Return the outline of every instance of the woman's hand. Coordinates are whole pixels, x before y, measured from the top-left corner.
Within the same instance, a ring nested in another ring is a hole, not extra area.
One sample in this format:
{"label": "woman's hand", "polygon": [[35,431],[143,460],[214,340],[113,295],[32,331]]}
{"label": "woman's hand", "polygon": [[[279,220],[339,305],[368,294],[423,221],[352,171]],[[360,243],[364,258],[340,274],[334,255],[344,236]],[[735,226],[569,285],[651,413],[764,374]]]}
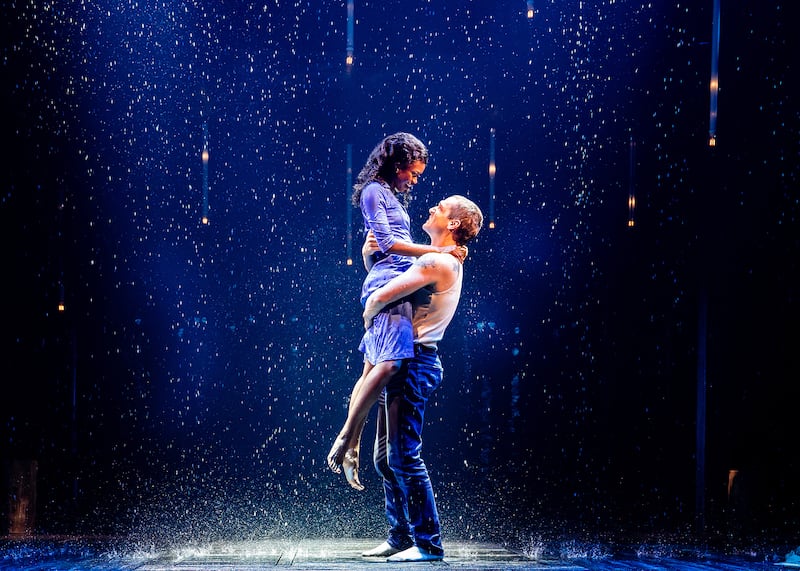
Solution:
{"label": "woman's hand", "polygon": [[458,260],[462,265],[468,254],[468,247],[465,245],[449,246],[441,251],[444,253],[449,253],[458,259]]}

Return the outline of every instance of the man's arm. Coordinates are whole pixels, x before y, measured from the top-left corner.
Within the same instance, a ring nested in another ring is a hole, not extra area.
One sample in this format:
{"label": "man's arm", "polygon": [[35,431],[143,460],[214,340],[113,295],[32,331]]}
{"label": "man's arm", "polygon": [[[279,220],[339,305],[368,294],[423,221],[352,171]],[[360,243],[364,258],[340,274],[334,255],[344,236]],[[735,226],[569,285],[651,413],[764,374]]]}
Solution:
{"label": "man's arm", "polygon": [[379,250],[379,246],[372,230],[367,233],[363,246],[362,244],[362,258],[365,269],[369,272],[373,265],[372,253]]}
{"label": "man's arm", "polygon": [[409,269],[372,293],[366,301],[363,315],[365,328],[369,328],[375,315],[385,306],[406,296],[424,287],[433,285],[435,290],[442,289],[438,286],[457,272],[459,262],[449,254],[438,254],[430,253],[419,257]]}

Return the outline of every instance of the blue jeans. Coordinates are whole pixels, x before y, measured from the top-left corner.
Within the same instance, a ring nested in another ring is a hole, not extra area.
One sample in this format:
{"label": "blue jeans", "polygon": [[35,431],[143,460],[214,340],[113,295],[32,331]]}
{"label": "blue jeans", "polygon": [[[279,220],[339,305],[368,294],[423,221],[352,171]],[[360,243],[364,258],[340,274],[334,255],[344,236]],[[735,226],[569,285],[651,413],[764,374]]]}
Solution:
{"label": "blue jeans", "polygon": [[398,549],[405,549],[414,545],[435,554],[443,554],[440,532],[440,523],[432,487],[426,466],[421,457],[423,424],[425,407],[429,397],[442,381],[443,371],[436,351],[415,346],[415,355],[413,359],[405,360],[401,371],[390,380],[379,400],[379,411],[373,457],[375,468],[383,477],[386,515],[390,525],[388,543]]}

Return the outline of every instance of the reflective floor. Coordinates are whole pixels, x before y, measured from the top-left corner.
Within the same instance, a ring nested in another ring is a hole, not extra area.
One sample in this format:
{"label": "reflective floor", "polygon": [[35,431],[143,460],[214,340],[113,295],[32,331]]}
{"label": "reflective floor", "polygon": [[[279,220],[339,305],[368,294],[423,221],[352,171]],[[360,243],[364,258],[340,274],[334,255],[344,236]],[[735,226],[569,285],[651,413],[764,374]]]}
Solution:
{"label": "reflective floor", "polygon": [[535,569],[562,570],[727,570],[800,568],[800,558],[795,560],[794,553],[751,552],[734,555],[720,555],[701,550],[662,545],[645,546],[613,552],[599,545],[580,545],[568,542],[557,546],[534,543],[520,550],[509,549],[497,544],[465,541],[447,542],[445,561],[407,564],[389,563],[382,559],[362,558],[359,553],[380,543],[381,539],[272,539],[259,541],[221,542],[204,545],[165,548],[143,545],[130,545],[118,539],[54,538],[0,539],[0,569],[67,571],[72,570],[206,571],[217,570],[253,570],[289,567],[311,570],[372,570],[440,567],[464,570],[512,570]]}

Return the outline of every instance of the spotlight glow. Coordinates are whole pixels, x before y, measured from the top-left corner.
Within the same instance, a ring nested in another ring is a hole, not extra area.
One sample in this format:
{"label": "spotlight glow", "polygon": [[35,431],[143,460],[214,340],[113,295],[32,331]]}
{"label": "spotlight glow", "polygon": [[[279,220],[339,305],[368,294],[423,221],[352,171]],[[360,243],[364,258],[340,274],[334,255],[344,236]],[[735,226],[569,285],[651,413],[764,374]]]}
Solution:
{"label": "spotlight glow", "polygon": [[353,62],[354,46],[354,0],[348,0],[347,5],[347,47],[346,64],[348,68],[352,66]]}
{"label": "spotlight glow", "polygon": [[718,105],[719,77],[718,79],[719,57],[720,25],[720,0],[713,0],[713,7],[712,34],[712,52],[710,88],[710,107],[709,130],[709,147],[716,147],[716,129]]}
{"label": "spotlight glow", "polygon": [[489,207],[489,228],[492,229],[495,227],[494,204],[495,194],[495,179],[496,173],[495,150],[495,128],[490,128],[489,155]]}

